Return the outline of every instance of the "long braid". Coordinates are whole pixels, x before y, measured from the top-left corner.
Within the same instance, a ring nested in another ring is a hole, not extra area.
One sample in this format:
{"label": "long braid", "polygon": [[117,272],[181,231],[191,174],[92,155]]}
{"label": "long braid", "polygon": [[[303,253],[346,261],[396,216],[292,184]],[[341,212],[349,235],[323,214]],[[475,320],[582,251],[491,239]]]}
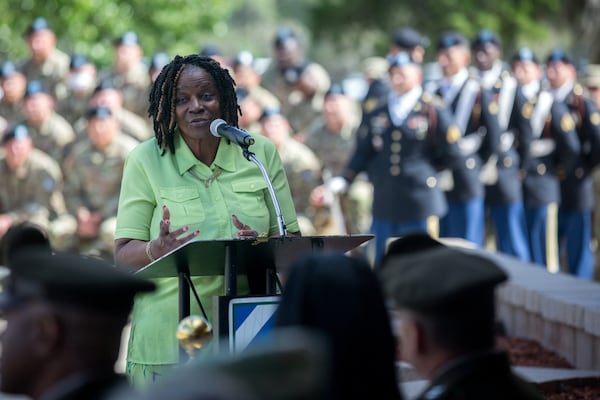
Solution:
{"label": "long braid", "polygon": [[152,120],[158,145],[162,149],[164,154],[168,148],[171,153],[175,153],[174,141],[176,128],[175,107],[176,84],[185,65],[193,65],[203,69],[214,79],[220,102],[220,109],[223,119],[230,125],[238,127],[238,114],[242,112],[237,102],[235,90],[235,82],[229,73],[227,69],[221,67],[219,63],[212,58],[194,54],[183,57],[178,55],[168,64],[162,70],[152,86],[149,97],[149,103],[148,114]]}

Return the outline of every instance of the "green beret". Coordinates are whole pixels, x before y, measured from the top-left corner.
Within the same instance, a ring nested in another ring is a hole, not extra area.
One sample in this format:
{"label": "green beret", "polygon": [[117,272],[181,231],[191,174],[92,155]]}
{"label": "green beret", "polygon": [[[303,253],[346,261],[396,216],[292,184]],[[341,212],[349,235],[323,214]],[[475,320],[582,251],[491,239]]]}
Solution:
{"label": "green beret", "polygon": [[10,273],[3,285],[3,290],[0,296],[0,311],[15,305],[34,300],[57,302],[75,307],[86,311],[120,315],[126,315],[130,312],[134,297],[137,293],[154,291],[155,287],[154,283],[140,278],[101,259],[65,252],[52,253],[46,249],[29,248],[25,251],[17,252],[9,265]]}
{"label": "green beret", "polygon": [[453,306],[473,303],[493,296],[495,286],[507,279],[507,275],[496,263],[489,259],[468,250],[461,250],[449,247],[440,246],[406,255],[398,255],[388,258],[380,269],[379,274],[386,296],[394,301],[396,306],[416,311],[436,312],[450,310]]}

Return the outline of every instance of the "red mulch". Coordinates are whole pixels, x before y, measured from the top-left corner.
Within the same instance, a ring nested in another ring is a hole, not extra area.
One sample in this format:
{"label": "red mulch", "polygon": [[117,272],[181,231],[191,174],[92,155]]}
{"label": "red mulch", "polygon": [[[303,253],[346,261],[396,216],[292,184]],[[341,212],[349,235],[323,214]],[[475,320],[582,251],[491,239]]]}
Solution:
{"label": "red mulch", "polygon": [[[546,349],[537,342],[532,340],[520,338],[506,337],[498,337],[497,342],[498,348],[508,351],[512,364],[518,366],[572,369],[574,368],[567,360],[553,352]],[[544,396],[545,400],[600,400],[600,378],[575,379],[538,385]]]}

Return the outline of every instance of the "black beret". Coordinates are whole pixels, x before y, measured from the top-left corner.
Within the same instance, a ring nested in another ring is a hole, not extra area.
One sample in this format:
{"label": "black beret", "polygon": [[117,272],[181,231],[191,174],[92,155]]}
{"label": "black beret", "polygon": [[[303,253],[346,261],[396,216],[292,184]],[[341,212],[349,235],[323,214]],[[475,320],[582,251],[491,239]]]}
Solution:
{"label": "black beret", "polygon": [[491,44],[499,48],[501,47],[501,40],[499,36],[495,33],[487,29],[483,29],[477,33],[471,44],[471,47],[474,48],[487,45],[487,44]]}
{"label": "black beret", "polygon": [[464,304],[470,302],[476,302],[480,299],[486,299],[493,295],[495,286],[507,279],[506,273],[492,260],[465,249],[459,249],[443,246],[439,246],[405,255],[398,255],[388,258],[379,271],[379,276],[387,297],[392,299],[398,307],[416,311],[435,312],[442,312],[457,303]]}
{"label": "black beret", "polygon": [[4,79],[9,77],[13,75],[18,72],[18,70],[15,64],[11,61],[4,61],[0,67],[0,77]]}
{"label": "black beret", "polygon": [[396,67],[401,67],[412,64],[416,64],[415,63],[410,54],[406,52],[402,51],[393,55],[389,55],[387,58],[389,66],[389,68]]}
{"label": "black beret", "polygon": [[555,49],[550,52],[546,59],[546,63],[557,62],[562,62],[566,64],[573,64],[573,62],[571,58],[567,53],[560,49]]}
{"label": "black beret", "polygon": [[463,46],[468,47],[469,43],[467,39],[461,33],[454,31],[447,31],[441,35],[438,41],[437,50],[444,50],[456,46]]}
{"label": "black beret", "polygon": [[138,36],[135,32],[131,31],[129,31],[124,33],[114,41],[115,46],[116,45],[140,45]]}
{"label": "black beret", "polygon": [[428,44],[428,40],[417,31],[415,29],[408,27],[404,27],[399,29],[394,33],[393,38],[393,44],[399,47],[408,49],[412,49],[418,46],[425,46]]}
{"label": "black beret", "polygon": [[523,61],[530,61],[539,64],[539,60],[538,59],[530,48],[526,47],[523,47],[518,50],[513,56],[511,60],[511,62]]}
{"label": "black beret", "polygon": [[43,17],[36,17],[29,26],[26,31],[26,35],[29,35],[35,32],[43,30],[51,30],[51,29],[47,20]]}
{"label": "black beret", "polygon": [[85,114],[87,119],[98,118],[104,118],[112,116],[112,112],[111,111],[108,107],[102,106],[98,106],[96,107],[90,108]]}
{"label": "black beret", "polygon": [[28,129],[26,125],[20,124],[16,124],[8,129],[4,134],[2,140],[2,144],[6,144],[8,142],[13,139],[18,139],[18,140],[30,137]]}
{"label": "black beret", "polygon": [[36,80],[32,80],[27,83],[25,97],[27,97],[41,93],[49,94],[47,93],[49,93],[42,82],[43,81]]}
{"label": "black beret", "polygon": [[85,55],[78,53],[71,55],[70,62],[70,66],[69,64],[70,69],[77,69],[87,64],[89,64],[89,60],[88,59]]}
{"label": "black beret", "polygon": [[4,286],[3,292],[0,296],[0,310],[25,301],[36,299],[62,303],[84,310],[124,316],[130,312],[135,294],[153,291],[156,285],[150,281],[142,279],[99,258],[64,252],[50,252],[27,247],[27,251],[16,252],[9,267],[10,273]]}

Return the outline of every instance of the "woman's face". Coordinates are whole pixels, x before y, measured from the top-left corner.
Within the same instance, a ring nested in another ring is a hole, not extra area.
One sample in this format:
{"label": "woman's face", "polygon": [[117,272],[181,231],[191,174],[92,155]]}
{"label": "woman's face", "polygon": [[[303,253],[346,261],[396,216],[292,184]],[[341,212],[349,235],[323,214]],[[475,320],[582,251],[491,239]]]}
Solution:
{"label": "woman's face", "polygon": [[191,140],[201,140],[209,138],[216,138],[210,134],[210,125],[213,120],[221,117],[220,106],[220,100],[214,80],[211,75],[201,68],[193,65],[186,65],[182,71],[176,86],[175,103],[176,123],[183,137],[186,141]]}

